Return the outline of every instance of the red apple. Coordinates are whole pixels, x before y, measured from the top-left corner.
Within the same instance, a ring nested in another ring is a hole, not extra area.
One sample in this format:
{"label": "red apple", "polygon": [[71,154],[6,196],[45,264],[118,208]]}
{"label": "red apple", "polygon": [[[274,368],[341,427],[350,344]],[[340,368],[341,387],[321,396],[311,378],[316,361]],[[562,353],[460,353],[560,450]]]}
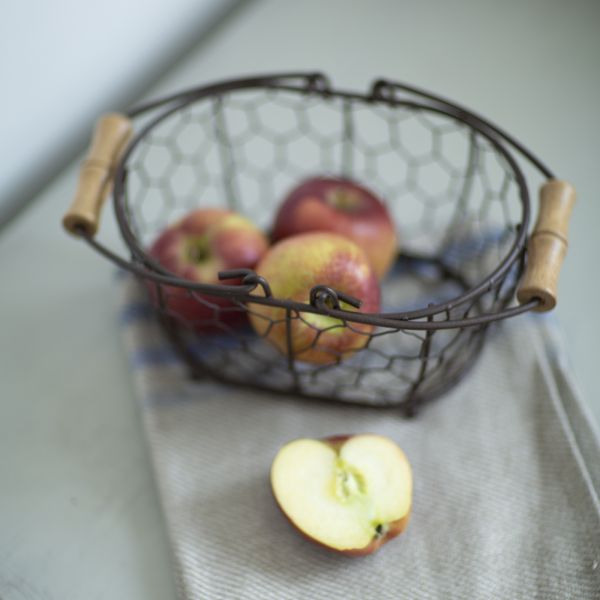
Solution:
{"label": "red apple", "polygon": [[366,252],[379,278],[383,278],[393,261],[398,251],[398,244],[395,226],[384,204],[375,194],[364,187],[347,179],[318,177],[307,180],[289,193],[279,210],[274,224],[273,239],[278,240],[300,233],[311,231],[329,231],[343,235],[353,240]]}
{"label": "red apple", "polygon": [[[256,272],[267,280],[275,298],[292,300],[301,303],[309,303],[311,289],[319,283],[362,301],[361,312],[375,312],[379,310],[380,291],[376,275],[365,253],[353,242],[347,238],[332,233],[314,232],[294,236],[278,242],[265,255],[256,268]],[[373,327],[366,324],[352,323],[346,326],[339,319],[325,315],[303,312],[290,323],[291,345],[295,359],[316,364],[334,363],[361,349],[367,342]],[[284,354],[288,353],[286,315],[286,309],[252,303],[249,314],[251,323],[258,334],[267,338]],[[340,301],[340,307],[346,310],[356,310],[346,303]]]}
{"label": "red apple", "polygon": [[[269,241],[249,220],[234,212],[218,208],[197,209],[162,232],[150,248],[150,255],[169,272],[181,278],[200,283],[217,285],[221,283],[218,279],[218,271],[239,268],[253,268],[267,250]],[[201,330],[211,327],[211,321],[232,322],[244,317],[244,311],[238,309],[226,298],[196,294],[191,295],[185,288],[162,285],[162,290],[167,310]],[[155,284],[149,283],[148,288],[155,303],[159,304],[159,295]]]}
{"label": "red apple", "polygon": [[272,489],[277,503],[288,520],[307,538],[329,549],[353,556],[368,555],[399,534],[407,527],[412,503],[412,473],[410,465],[403,451],[389,438],[373,434],[363,434],[351,436],[338,436],[322,440],[301,439],[290,442],[280,449],[273,462],[270,476]]}

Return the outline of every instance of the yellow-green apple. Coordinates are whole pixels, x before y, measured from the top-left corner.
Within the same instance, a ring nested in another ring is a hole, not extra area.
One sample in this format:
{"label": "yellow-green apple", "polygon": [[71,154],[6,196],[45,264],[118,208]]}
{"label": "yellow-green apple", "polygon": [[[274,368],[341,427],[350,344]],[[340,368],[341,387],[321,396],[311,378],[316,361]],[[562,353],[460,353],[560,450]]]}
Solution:
{"label": "yellow-green apple", "polygon": [[[174,275],[194,282],[217,285],[221,283],[218,278],[219,271],[240,268],[253,268],[267,250],[268,241],[261,231],[250,221],[237,213],[219,208],[203,208],[192,212],[163,231],[150,248],[150,255],[163,267]],[[196,294],[192,295],[182,287],[162,285],[163,296],[167,310],[203,331],[211,327],[211,320],[232,323],[243,317],[245,311],[237,309],[227,298]],[[155,284],[149,283],[148,288],[155,303],[160,302]]]}
{"label": "yellow-green apple", "polygon": [[381,279],[385,275],[393,261],[398,250],[398,241],[395,226],[385,205],[374,193],[361,185],[347,179],[328,177],[315,177],[304,182],[290,192],[282,204],[277,214],[273,230],[273,240],[279,240],[295,234],[311,231],[331,231],[345,236],[353,240],[364,250],[371,261],[377,275]]}
{"label": "yellow-green apple", "polygon": [[[375,312],[379,310],[380,292],[378,281],[365,252],[349,239],[333,233],[313,232],[298,235],[285,239],[272,246],[256,267],[256,272],[267,280],[275,298],[292,300],[301,303],[310,303],[310,291],[314,286],[323,285],[362,301],[361,312]],[[365,324],[352,322],[345,325],[342,320],[328,315],[301,312],[293,315],[290,321],[291,348],[295,358],[309,363],[322,364],[335,363],[361,349],[367,342],[373,326]],[[283,353],[288,354],[286,309],[253,303],[249,314],[251,323],[258,334],[265,337]],[[357,310],[342,300],[339,307],[345,310]]]}
{"label": "yellow-green apple", "polygon": [[272,489],[277,503],[290,522],[307,538],[329,549],[353,556],[370,554],[386,542],[400,534],[407,527],[412,503],[412,473],[410,465],[403,451],[389,438],[373,434],[362,434],[350,436],[337,436],[321,440],[301,439],[290,442],[280,449],[273,462],[270,475]]}

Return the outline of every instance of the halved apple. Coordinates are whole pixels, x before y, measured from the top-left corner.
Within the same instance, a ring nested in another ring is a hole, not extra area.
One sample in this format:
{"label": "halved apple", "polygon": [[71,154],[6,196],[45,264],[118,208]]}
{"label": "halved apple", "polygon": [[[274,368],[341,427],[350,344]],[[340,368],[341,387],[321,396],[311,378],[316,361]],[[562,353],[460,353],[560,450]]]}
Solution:
{"label": "halved apple", "polygon": [[271,484],[276,501],[285,515],[298,530],[308,538],[332,550],[355,556],[369,554],[403,531],[408,523],[412,500],[412,473],[410,465],[403,451],[389,438],[372,433],[349,436],[337,436],[322,440],[308,439],[295,440],[282,447],[275,458],[271,470]]}

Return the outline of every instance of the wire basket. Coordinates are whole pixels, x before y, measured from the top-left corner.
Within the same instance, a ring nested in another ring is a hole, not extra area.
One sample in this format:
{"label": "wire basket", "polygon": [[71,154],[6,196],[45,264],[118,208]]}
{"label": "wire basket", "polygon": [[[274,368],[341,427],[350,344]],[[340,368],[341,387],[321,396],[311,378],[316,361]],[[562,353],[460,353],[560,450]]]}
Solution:
{"label": "wire basket", "polygon": [[[144,281],[170,339],[195,378],[210,378],[247,387],[326,400],[381,407],[398,406],[408,415],[452,386],[470,369],[481,352],[490,323],[531,310],[550,310],[555,304],[558,272],[566,249],[567,224],[574,198],[574,188],[555,177],[535,156],[497,127],[463,107],[407,85],[379,80],[364,94],[334,90],[323,74],[290,74],[229,81],[187,91],[134,109],[127,116],[111,115],[101,121],[82,172],[76,198],[64,221],[66,228],[85,239],[94,249]],[[297,183],[316,174],[348,178],[363,183],[385,200],[399,231],[401,249],[394,267],[382,283],[382,312],[375,314],[356,310],[352,300],[324,283],[314,287],[304,303],[271,295],[269,282],[250,270],[221,273],[223,285],[200,284],[174,276],[148,254],[148,246],[165,227],[195,208],[223,206],[245,214],[267,232],[283,196]],[[363,338],[351,355],[333,352],[326,364],[309,364],[295,354],[292,333],[299,323],[315,329],[311,344],[317,349],[324,332],[314,325],[313,314],[336,318],[332,328],[351,331]],[[115,216],[131,257],[122,259],[95,238],[101,206],[112,182]],[[545,178],[537,224],[527,246],[530,217],[530,190],[521,163],[526,161]],[[271,306],[272,319],[262,336],[241,321],[235,324],[221,318],[225,312],[251,315],[260,306]],[[173,299],[183,296],[211,310],[206,323],[189,322],[173,309]],[[282,353],[268,340],[269,327],[285,328],[288,353]],[[132,120],[138,130],[132,137]]]}

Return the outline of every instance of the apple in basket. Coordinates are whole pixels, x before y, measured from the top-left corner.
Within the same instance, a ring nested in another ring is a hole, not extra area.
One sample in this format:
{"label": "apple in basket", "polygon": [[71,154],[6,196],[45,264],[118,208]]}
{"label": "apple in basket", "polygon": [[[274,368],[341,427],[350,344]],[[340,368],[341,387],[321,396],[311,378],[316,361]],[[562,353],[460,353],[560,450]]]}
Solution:
{"label": "apple in basket", "polygon": [[382,279],[393,262],[398,249],[398,243],[395,226],[383,202],[375,194],[359,184],[347,179],[328,177],[315,177],[302,183],[288,194],[277,213],[273,230],[273,240],[279,240],[300,233],[311,231],[329,231],[343,235],[351,239],[363,249],[371,261],[377,276]]}
{"label": "apple in basket", "polygon": [[353,556],[370,554],[386,542],[400,534],[407,527],[412,503],[412,473],[410,465],[403,451],[389,438],[372,434],[362,434],[351,436],[337,436],[321,440],[301,439],[290,442],[281,448],[273,461],[270,478],[272,488],[277,504],[293,526],[309,539],[329,549]]}
{"label": "apple in basket", "polygon": [[[351,240],[336,234],[323,232],[313,232],[292,236],[273,245],[254,270],[267,280],[275,298],[290,300],[308,305],[312,288],[318,285],[324,285],[342,294],[362,301],[361,312],[378,312],[380,303],[380,290],[376,275],[365,253]],[[308,312],[292,312],[289,324],[290,346],[294,356],[299,360],[315,364],[333,364],[351,355],[365,346],[373,329],[371,325],[344,321],[336,317]],[[285,308],[252,303],[249,307],[250,321],[256,332],[270,341],[284,354],[288,353],[288,326]],[[342,299],[339,303],[339,309],[351,311],[358,310]],[[324,299],[324,308],[335,308],[330,297]]]}
{"label": "apple in basket", "polygon": [[[222,208],[202,208],[194,211],[163,231],[151,246],[150,255],[165,269],[177,277],[200,283],[217,285],[223,283],[218,280],[219,271],[238,268],[253,268],[267,250],[268,241],[261,231],[250,221],[237,213]],[[167,312],[183,320],[196,329],[204,331],[211,328],[217,323],[235,323],[244,318],[245,311],[226,298],[195,293],[191,294],[186,289],[174,286],[160,285],[163,301],[155,284],[149,280],[148,287],[154,303],[160,307],[162,301]],[[230,279],[226,284],[233,284]]]}

